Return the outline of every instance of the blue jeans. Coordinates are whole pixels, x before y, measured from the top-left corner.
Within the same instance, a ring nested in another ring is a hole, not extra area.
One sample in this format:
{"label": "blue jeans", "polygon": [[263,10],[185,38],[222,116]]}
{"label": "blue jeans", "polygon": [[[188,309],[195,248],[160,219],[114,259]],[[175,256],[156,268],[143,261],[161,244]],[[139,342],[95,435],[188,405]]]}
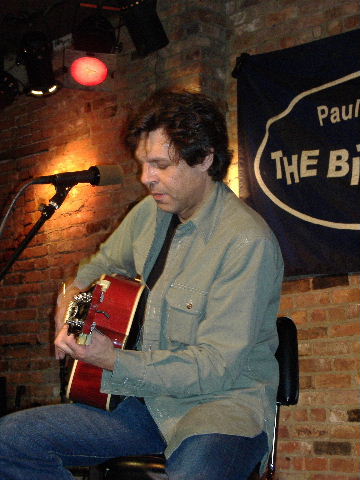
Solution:
{"label": "blue jeans", "polygon": [[[133,398],[128,398],[113,411],[108,412],[88,406],[76,404],[65,404],[40,407],[22,411],[3,417],[0,421],[0,480],[69,480],[74,479],[65,466],[91,465],[98,464],[114,457],[155,453],[162,453],[166,447],[166,443],[144,404]],[[266,451],[266,435],[263,433],[254,438],[215,434],[190,437],[181,444],[168,460],[167,473],[170,480],[213,480],[217,479],[238,480],[246,479]]]}

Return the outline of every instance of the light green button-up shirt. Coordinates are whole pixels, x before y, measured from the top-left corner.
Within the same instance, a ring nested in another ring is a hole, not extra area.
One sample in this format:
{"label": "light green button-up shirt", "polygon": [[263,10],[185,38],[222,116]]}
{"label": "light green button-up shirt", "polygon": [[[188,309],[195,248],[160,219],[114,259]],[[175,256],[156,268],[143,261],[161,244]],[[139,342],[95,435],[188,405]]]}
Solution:
{"label": "light green button-up shirt", "polygon": [[[261,217],[235,196],[224,183],[217,183],[207,202],[195,216],[179,226],[172,241],[164,270],[148,297],[142,339],[142,351],[118,350],[115,370],[103,372],[102,391],[113,394],[144,397],[147,406],[168,444],[166,455],[170,455],[186,437],[199,434],[216,433],[248,436],[252,437],[265,430],[271,447],[278,377],[278,367],[274,356],[278,343],[276,322],[283,272],[283,262],[278,244],[273,234]],[[133,278],[139,274],[145,283],[163,243],[172,214],[159,210],[152,197],[147,197],[134,208],[86,266],[80,267],[77,278],[81,284],[89,284],[103,274],[124,274]]]}

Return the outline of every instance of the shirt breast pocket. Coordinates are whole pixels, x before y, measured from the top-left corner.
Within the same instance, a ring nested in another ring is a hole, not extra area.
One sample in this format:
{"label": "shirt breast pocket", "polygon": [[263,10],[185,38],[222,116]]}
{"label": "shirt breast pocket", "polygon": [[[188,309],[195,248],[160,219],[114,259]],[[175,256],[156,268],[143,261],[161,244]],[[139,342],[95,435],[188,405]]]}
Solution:
{"label": "shirt breast pocket", "polygon": [[176,345],[191,345],[195,343],[197,330],[199,323],[204,316],[206,307],[207,297],[207,293],[187,286],[176,284],[172,284],[166,295],[167,305],[167,335],[170,342]]}

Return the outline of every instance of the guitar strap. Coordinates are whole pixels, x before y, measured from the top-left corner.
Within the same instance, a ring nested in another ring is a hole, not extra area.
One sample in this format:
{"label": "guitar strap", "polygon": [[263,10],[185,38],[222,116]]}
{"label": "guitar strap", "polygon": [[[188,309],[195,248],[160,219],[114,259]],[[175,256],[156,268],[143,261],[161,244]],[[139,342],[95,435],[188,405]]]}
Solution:
{"label": "guitar strap", "polygon": [[[135,350],[140,346],[141,336],[141,332],[143,324],[147,299],[149,293],[162,273],[165,265],[168,252],[177,227],[180,222],[178,216],[174,214],[171,219],[163,245],[153,267],[146,280],[146,288],[143,289],[134,317],[128,338],[126,342],[125,349]],[[116,406],[126,398],[126,396],[118,395],[111,395],[109,407],[110,411],[116,408]],[[138,400],[144,403],[144,399],[139,397]]]}
{"label": "guitar strap", "polygon": [[149,293],[162,273],[165,265],[169,249],[177,227],[180,222],[178,215],[173,214],[167,232],[163,245],[153,267],[146,280],[146,288],[144,288],[137,307],[128,339],[127,340],[125,348],[134,350],[137,349],[140,339],[140,335],[144,320],[146,304]]}

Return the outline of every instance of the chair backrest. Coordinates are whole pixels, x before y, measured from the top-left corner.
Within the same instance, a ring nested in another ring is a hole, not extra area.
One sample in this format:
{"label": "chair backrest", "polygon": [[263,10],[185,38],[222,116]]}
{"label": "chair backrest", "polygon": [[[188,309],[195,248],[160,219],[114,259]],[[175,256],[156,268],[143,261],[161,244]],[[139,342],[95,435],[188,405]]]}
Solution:
{"label": "chair backrest", "polygon": [[277,317],[277,328],[279,339],[279,345],[275,355],[279,364],[279,385],[277,395],[277,403],[281,405],[294,405],[298,403],[299,389],[299,376],[298,353],[297,328],[293,321],[287,317]]}

